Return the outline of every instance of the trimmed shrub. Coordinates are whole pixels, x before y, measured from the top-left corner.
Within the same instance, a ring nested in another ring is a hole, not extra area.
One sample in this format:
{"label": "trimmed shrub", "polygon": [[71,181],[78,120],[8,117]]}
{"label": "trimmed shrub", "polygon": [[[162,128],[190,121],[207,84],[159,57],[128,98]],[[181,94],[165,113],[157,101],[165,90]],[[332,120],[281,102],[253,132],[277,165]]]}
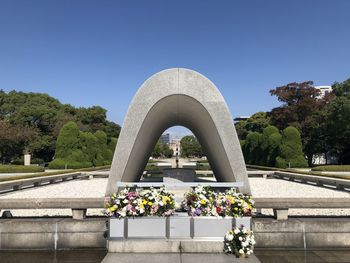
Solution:
{"label": "trimmed shrub", "polygon": [[45,168],[41,166],[32,165],[28,166],[20,165],[0,165],[0,173],[29,173],[40,172],[44,172]]}
{"label": "trimmed shrub", "polygon": [[261,134],[257,132],[249,132],[246,138],[244,146],[244,155],[246,159],[246,162],[252,164],[260,164],[260,157],[262,153],[261,148],[260,149],[262,138],[262,134]]}
{"label": "trimmed shrub", "polygon": [[94,164],[97,166],[109,164],[111,162],[113,153],[112,152],[109,148],[108,150],[107,141],[107,136],[105,132],[101,131],[96,131],[94,134],[94,135],[97,139],[97,143],[99,144],[96,145],[97,151],[95,162]]}
{"label": "trimmed shrub", "polygon": [[118,141],[118,139],[116,138],[112,138],[114,137],[110,138],[110,142],[108,144],[108,148],[112,153],[113,155]]}
{"label": "trimmed shrub", "polygon": [[79,138],[80,132],[78,127],[76,123],[71,121],[70,121],[63,126],[58,136],[56,144],[55,158],[63,158],[67,157],[72,154],[74,150],[78,149],[79,145]]}
{"label": "trimmed shrub", "polygon": [[111,149],[115,147],[116,139],[110,141],[111,145],[107,145],[107,135],[102,131],[97,131],[93,134],[89,132],[83,132],[79,131],[78,126],[73,122],[69,122],[62,127],[57,141],[55,159],[49,164],[49,168],[54,169],[66,169],[64,168],[73,169],[106,165],[110,164],[112,159],[113,153]]}
{"label": "trimmed shrub", "polygon": [[301,139],[299,131],[295,128],[290,126],[283,130],[281,144],[279,147],[279,155],[276,159],[276,167],[283,168],[289,167],[289,163],[292,168],[300,167],[306,167],[308,166],[302,150],[302,146]]}
{"label": "trimmed shrub", "polygon": [[278,147],[280,146],[281,142],[281,136],[277,127],[270,125],[263,130],[262,138],[261,143],[260,149],[261,147],[260,165],[275,166],[275,163],[276,157],[278,153]]}

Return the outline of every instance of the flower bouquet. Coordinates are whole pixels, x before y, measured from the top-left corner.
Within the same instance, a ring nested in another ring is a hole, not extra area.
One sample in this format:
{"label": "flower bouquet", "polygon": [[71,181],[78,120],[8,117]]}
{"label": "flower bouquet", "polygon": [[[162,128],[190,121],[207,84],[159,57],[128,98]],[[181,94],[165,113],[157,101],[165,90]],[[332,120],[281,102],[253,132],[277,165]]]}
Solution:
{"label": "flower bouquet", "polygon": [[166,217],[172,215],[175,210],[175,200],[174,195],[163,188],[157,189],[152,188],[148,189],[143,189],[129,188],[127,187],[112,195],[106,206],[105,214],[110,217],[108,226],[109,228],[109,239],[132,238],[142,238],[146,237],[155,238],[166,238]]}
{"label": "flower bouquet", "polygon": [[191,216],[209,216],[216,215],[216,213],[214,205],[214,201],[216,197],[216,194],[211,187],[207,186],[198,186],[185,193],[183,203],[182,201],[182,206],[185,211]]}
{"label": "flower bouquet", "polygon": [[164,188],[156,189],[152,188],[148,189],[143,189],[129,188],[127,187],[114,194],[110,197],[110,201],[106,205],[105,215],[112,217],[120,218],[129,217],[152,216],[170,216],[175,210],[175,199],[174,194],[170,193]]}
{"label": "flower bouquet", "polygon": [[228,254],[233,254],[237,257],[247,257],[251,254],[253,253],[253,249],[256,242],[255,241],[254,237],[253,232],[243,227],[238,228],[236,227],[235,229],[228,231],[224,238],[224,252]]}
{"label": "flower bouquet", "polygon": [[252,216],[252,214],[254,207],[254,203],[250,196],[241,193],[237,193],[235,188],[232,188],[223,192],[215,193],[211,187],[207,186],[197,186],[196,188],[189,191],[185,194],[182,204],[183,209],[191,216],[219,216],[223,217],[227,216],[236,217]]}
{"label": "flower bouquet", "polygon": [[219,193],[215,201],[216,212],[221,216],[225,216],[242,217],[252,216],[252,214],[254,207],[254,202],[251,198],[251,196],[236,192],[235,189],[230,189],[225,191],[225,193]]}

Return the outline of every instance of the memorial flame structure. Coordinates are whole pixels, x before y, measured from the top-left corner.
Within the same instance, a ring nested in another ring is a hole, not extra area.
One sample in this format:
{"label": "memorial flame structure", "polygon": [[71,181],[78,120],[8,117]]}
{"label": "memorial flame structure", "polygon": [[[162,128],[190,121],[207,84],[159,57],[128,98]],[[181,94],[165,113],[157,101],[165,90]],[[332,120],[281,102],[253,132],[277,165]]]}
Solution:
{"label": "memorial flame structure", "polygon": [[161,134],[170,127],[179,125],[189,128],[197,138],[201,144],[218,182],[243,182],[243,186],[239,190],[244,193],[250,194],[250,188],[243,156],[232,118],[224,99],[220,92],[210,80],[197,72],[183,68],[172,68],[158,72],[145,81],[137,92],[129,106],[122,128],[114,155],[106,192],[106,196],[117,191],[117,181],[128,182],[135,182],[140,180],[143,170],[154,147]]}

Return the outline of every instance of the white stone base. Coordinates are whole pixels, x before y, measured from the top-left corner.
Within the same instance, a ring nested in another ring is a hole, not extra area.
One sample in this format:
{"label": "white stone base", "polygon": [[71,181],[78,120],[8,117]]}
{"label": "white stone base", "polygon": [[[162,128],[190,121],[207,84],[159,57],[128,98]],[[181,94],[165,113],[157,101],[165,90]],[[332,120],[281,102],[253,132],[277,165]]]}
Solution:
{"label": "white stone base", "polygon": [[155,253],[151,254],[147,253],[132,253],[134,254],[126,253],[108,253],[101,263],[156,263],[154,262],[161,263],[165,262],[174,263],[194,263],[192,262],[208,263],[260,263],[260,261],[255,255],[251,255],[247,258],[237,258],[233,255],[228,255],[221,253],[182,253]]}
{"label": "white stone base", "polygon": [[108,252],[115,253],[223,253],[224,245],[223,240],[165,240],[139,239],[132,240],[113,240],[108,242]]}

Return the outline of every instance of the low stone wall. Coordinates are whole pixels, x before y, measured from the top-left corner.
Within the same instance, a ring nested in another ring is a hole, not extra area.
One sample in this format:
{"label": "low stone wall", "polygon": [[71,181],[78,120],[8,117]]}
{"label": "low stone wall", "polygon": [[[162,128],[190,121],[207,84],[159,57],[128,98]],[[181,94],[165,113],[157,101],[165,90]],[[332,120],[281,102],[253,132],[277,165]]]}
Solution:
{"label": "low stone wall", "polygon": [[[48,249],[52,250],[59,249],[84,248],[107,248],[107,242],[105,238],[106,224],[107,220],[104,218],[91,218],[80,220],[74,220],[70,218],[12,218],[8,219],[0,219],[0,250],[17,249]],[[304,249],[327,248],[350,248],[350,218],[292,218],[282,221],[269,218],[253,218],[253,229],[257,243],[257,248],[287,248]]]}
{"label": "low stone wall", "polygon": [[299,249],[332,248],[350,248],[350,218],[290,218],[287,220],[277,220],[270,218],[254,218],[253,223],[253,229],[257,243],[257,247],[262,248],[295,248]]}
{"label": "low stone wall", "polygon": [[103,218],[76,220],[69,218],[37,218],[33,219],[18,218],[14,219],[0,219],[0,250],[13,249],[48,249],[52,250],[59,249],[82,248],[103,248],[107,246],[107,242],[104,236],[106,229],[106,222],[108,221]]}

